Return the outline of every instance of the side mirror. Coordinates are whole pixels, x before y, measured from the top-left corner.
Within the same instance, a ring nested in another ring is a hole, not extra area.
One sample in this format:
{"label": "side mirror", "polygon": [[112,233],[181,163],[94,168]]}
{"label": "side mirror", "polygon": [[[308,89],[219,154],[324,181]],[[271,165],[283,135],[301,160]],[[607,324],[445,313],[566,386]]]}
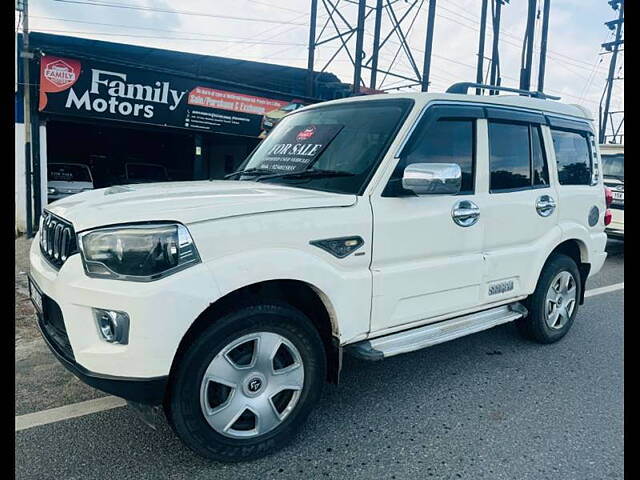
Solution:
{"label": "side mirror", "polygon": [[456,194],[460,191],[462,180],[462,173],[459,164],[439,163],[415,163],[406,167],[403,174],[402,183],[403,188],[413,191],[416,195],[431,194]]}

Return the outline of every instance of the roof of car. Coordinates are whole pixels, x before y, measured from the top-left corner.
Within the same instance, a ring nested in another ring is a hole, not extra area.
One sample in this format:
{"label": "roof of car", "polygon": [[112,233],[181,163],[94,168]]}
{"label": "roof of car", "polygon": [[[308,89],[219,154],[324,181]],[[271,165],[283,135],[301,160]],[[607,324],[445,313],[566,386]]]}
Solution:
{"label": "roof of car", "polygon": [[442,101],[474,103],[532,110],[538,111],[543,113],[574,117],[574,118],[592,121],[593,117],[589,110],[579,105],[562,103],[558,101],[534,98],[520,95],[472,95],[448,93],[434,93],[413,92],[409,93],[395,93],[358,96],[329,101],[309,106],[303,109],[317,108],[337,104],[352,102],[359,102],[376,100],[405,98],[414,100],[419,105],[425,105],[433,101]]}

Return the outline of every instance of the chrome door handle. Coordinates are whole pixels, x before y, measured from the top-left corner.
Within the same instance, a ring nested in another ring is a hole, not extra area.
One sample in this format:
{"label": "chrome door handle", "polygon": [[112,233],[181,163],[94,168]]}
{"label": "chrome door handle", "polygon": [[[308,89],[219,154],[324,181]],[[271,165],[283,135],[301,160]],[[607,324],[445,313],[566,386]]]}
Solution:
{"label": "chrome door handle", "polygon": [[454,222],[461,227],[468,227],[474,225],[478,221],[480,214],[480,208],[474,203],[467,200],[457,201],[452,210],[452,217]]}
{"label": "chrome door handle", "polygon": [[547,217],[551,215],[556,208],[556,204],[554,200],[551,196],[547,195],[541,195],[536,201],[536,209],[538,214],[543,217]]}

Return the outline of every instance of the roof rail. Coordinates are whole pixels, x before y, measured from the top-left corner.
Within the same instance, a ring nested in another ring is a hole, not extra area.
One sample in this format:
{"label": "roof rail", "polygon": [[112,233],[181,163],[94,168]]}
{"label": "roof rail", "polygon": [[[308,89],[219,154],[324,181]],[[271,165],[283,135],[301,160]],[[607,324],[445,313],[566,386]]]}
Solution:
{"label": "roof rail", "polygon": [[536,98],[541,99],[559,100],[561,97],[548,95],[541,92],[524,90],[500,86],[495,86],[470,82],[460,82],[452,85],[445,92],[448,93],[467,94],[468,88],[475,88],[511,92]]}

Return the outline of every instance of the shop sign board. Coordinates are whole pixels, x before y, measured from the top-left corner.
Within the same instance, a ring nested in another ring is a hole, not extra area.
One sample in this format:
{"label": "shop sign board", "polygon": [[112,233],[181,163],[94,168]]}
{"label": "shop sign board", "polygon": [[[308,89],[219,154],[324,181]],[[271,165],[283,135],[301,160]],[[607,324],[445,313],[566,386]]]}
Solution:
{"label": "shop sign board", "polygon": [[208,82],[142,69],[91,61],[46,55],[41,58],[39,112],[113,120],[182,128],[196,131],[226,133],[258,137],[261,132],[261,121],[263,116],[288,105],[293,99],[259,96],[242,88],[233,89]]}

